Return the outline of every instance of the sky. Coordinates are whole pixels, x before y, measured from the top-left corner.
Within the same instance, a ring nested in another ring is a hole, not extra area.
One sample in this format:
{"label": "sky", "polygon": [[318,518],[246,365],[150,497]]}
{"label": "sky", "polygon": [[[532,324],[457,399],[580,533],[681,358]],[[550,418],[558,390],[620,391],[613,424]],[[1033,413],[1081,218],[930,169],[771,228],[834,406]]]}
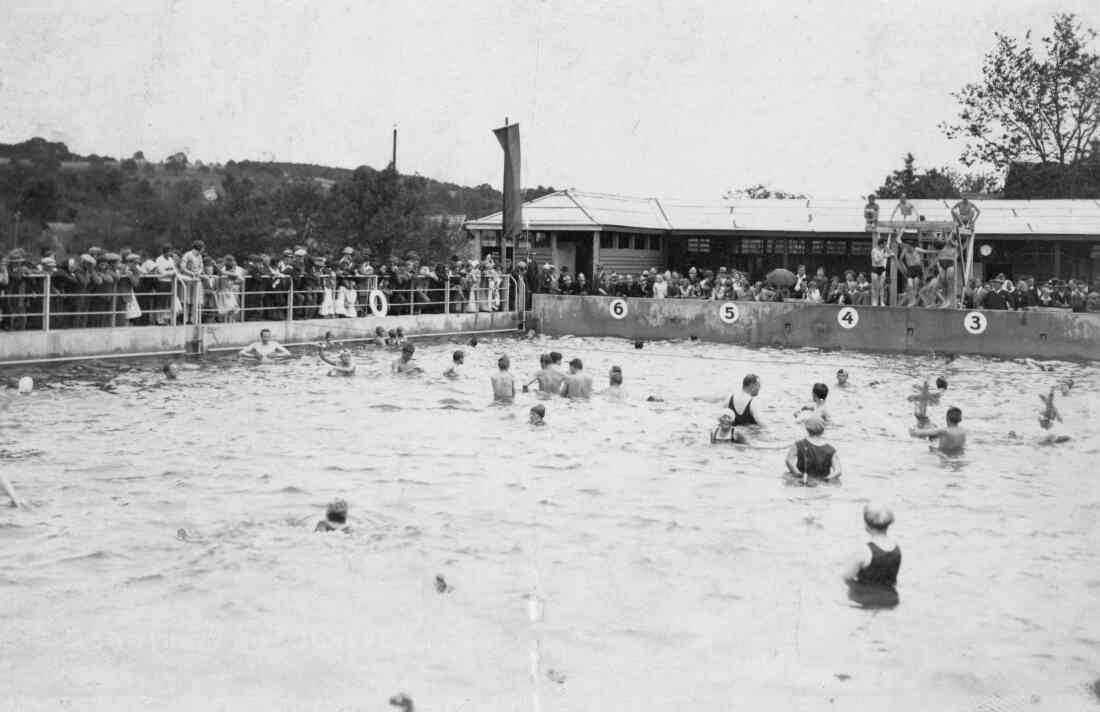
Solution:
{"label": "sky", "polygon": [[157,161],[179,150],[206,162],[251,159],[382,168],[390,159],[392,126],[398,125],[398,169],[466,185],[502,183],[502,152],[491,131],[507,118],[521,127],[524,184],[666,198],[716,199],[729,189],[759,183],[820,198],[857,198],[872,190],[912,151],[919,167],[956,166],[962,145],[948,141],[936,126],[957,113],[950,93],[979,78],[983,55],[992,48],[994,32],[1043,34],[1057,12],[1076,12],[1087,26],[1100,29],[1100,4],[1094,0],[914,3],[791,1],[569,2],[542,1],[322,2],[163,0],[74,2],[50,0],[9,0],[0,7],[0,142],[11,143],[35,136],[64,141],[76,153],[127,156],[140,149]]}

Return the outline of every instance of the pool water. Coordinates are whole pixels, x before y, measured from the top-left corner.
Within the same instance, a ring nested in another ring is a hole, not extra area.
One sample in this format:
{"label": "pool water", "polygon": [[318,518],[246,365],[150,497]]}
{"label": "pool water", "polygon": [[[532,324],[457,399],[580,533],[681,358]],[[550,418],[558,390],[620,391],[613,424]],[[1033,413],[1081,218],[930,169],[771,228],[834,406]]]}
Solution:
{"label": "pool water", "polygon": [[[1097,709],[1089,687],[1100,674],[1100,492],[1096,476],[1100,367],[1062,363],[1051,373],[1017,362],[746,349],[705,343],[650,343],[640,351],[617,339],[491,340],[469,349],[462,381],[442,379],[454,343],[422,343],[416,355],[428,373],[414,378],[389,375],[390,352],[358,351],[359,375],[332,379],[313,355],[287,363],[253,368],[220,359],[161,384],[157,362],[134,363],[109,393],[60,371],[29,397],[0,392],[0,466],[32,508],[0,511],[2,709],[390,709],[389,696],[406,692],[420,710],[651,710],[682,703],[705,709],[1053,710]],[[539,352],[581,357],[602,391],[611,364],[623,366],[627,399],[571,403],[522,393],[514,406],[490,406],[489,378],[501,353],[510,354],[517,379],[537,370]],[[839,566],[863,546],[862,507],[869,499],[890,505],[898,518],[892,532],[903,550],[897,609],[866,611],[848,599]],[[851,387],[831,392],[829,438],[841,455],[846,472],[839,486],[793,487],[782,478],[785,447],[802,435],[792,416],[816,380],[833,384],[839,366],[851,373]],[[942,374],[950,380],[948,395],[932,416],[941,423],[946,405],[961,406],[971,442],[964,458],[945,460],[905,433],[912,422],[912,384]],[[771,422],[750,448],[708,444],[708,434],[730,394],[749,370],[762,376],[761,402]],[[1067,375],[1077,380],[1071,395],[1057,399],[1071,442],[1038,447],[1039,395]],[[352,533],[313,534],[329,499],[348,500]],[[537,401],[548,405],[546,427],[529,426],[526,411]]]}

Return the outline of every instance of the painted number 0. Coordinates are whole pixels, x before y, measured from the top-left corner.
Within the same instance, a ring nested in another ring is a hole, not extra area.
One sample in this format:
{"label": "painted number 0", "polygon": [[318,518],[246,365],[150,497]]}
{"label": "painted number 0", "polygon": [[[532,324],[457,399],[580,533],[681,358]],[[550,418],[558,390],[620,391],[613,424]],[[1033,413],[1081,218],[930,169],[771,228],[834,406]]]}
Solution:
{"label": "painted number 0", "polygon": [[973,311],[966,314],[964,321],[964,326],[967,332],[973,335],[979,335],[985,332],[988,325],[987,318],[981,312]]}
{"label": "painted number 0", "polygon": [[627,304],[625,300],[621,299],[616,299],[611,302],[609,310],[612,317],[616,319],[623,319],[627,314]]}
{"label": "painted number 0", "polygon": [[837,319],[840,326],[845,329],[851,329],[857,327],[859,320],[859,315],[857,310],[851,307],[845,307],[838,312]]}

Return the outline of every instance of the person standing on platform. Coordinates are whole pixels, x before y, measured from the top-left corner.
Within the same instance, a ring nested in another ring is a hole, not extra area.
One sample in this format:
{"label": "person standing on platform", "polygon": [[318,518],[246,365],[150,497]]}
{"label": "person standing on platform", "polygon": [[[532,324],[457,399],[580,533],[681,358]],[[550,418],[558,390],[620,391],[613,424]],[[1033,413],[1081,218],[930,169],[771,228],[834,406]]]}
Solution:
{"label": "person standing on platform", "polygon": [[980,209],[964,197],[952,207],[951,213],[955,222],[956,227],[973,232],[977,220],[981,213]]}
{"label": "person standing on platform", "polygon": [[867,202],[864,208],[865,228],[865,232],[873,232],[878,223],[879,213],[879,207],[876,201],[874,193],[867,195]]}

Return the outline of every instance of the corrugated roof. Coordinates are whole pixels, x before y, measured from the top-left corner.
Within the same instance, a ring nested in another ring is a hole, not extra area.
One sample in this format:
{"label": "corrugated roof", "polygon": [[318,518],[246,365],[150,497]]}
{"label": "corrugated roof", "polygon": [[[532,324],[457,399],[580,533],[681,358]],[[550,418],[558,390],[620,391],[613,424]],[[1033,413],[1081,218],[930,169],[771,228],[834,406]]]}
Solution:
{"label": "corrugated roof", "polygon": [[[524,204],[522,213],[528,230],[564,228],[599,230],[604,227],[686,232],[707,231],[735,232],[744,231],[766,231],[844,233],[864,233],[863,200],[762,200],[742,199],[699,201],[632,197],[570,190],[547,195]],[[1100,200],[974,200],[981,211],[978,226],[978,234],[1025,235],[1055,234],[1064,235],[1100,235]],[[910,200],[927,220],[950,220],[950,211],[956,200]],[[468,230],[500,229],[500,212],[465,223]],[[890,220],[897,200],[878,200],[880,221]]]}

